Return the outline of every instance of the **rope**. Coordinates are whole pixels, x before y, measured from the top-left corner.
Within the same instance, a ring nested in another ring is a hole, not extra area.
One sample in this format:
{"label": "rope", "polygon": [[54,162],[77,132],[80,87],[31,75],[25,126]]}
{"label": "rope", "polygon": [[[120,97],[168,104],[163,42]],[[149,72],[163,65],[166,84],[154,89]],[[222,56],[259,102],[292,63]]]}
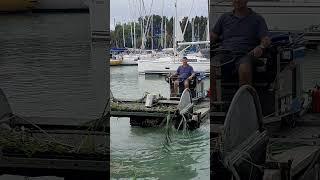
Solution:
{"label": "rope", "polygon": [[16,117],[26,121],[36,128],[42,132],[52,140],[56,143],[61,145],[73,148],[75,147],[67,144],[62,143],[58,141],[47,133],[47,132],[40,127],[34,123],[24,118],[14,115],[14,117]]}
{"label": "rope", "polygon": [[233,60],[234,62],[236,58],[234,58],[231,60],[226,62],[219,65],[217,65],[213,64],[213,67],[221,67],[225,65],[233,62]]}
{"label": "rope", "polygon": [[[239,159],[243,160],[252,165],[251,168],[249,179],[250,180],[251,180],[252,173],[253,171],[253,167],[256,167],[259,171],[263,172],[264,166],[260,165],[254,163],[252,158],[250,154],[248,152],[242,151],[236,149],[232,151],[234,152],[232,153],[237,152],[239,153],[234,156],[229,156],[224,159],[225,163],[224,163],[226,167],[230,169],[232,173],[237,180],[241,180],[239,175],[237,171],[234,166],[236,161],[240,160]],[[246,155],[250,160],[245,159],[247,158],[242,157],[242,155]]]}

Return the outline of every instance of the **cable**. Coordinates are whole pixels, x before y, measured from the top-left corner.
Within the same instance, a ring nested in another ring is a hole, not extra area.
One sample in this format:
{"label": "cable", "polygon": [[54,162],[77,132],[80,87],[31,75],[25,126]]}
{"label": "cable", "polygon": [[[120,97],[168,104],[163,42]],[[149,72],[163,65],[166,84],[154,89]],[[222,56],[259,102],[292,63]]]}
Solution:
{"label": "cable", "polygon": [[20,117],[16,115],[13,116],[16,117],[26,121],[31,124],[31,125],[35,127],[46,135],[56,143],[61,145],[73,148],[75,147],[73,146],[59,142],[54,138],[51,136],[45,131],[37,125],[34,123],[24,118]]}

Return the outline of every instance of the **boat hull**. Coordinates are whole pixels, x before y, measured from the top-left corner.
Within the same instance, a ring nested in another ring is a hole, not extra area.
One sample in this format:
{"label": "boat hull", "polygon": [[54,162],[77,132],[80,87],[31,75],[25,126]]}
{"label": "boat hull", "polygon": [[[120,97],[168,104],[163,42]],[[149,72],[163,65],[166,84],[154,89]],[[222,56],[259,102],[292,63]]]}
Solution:
{"label": "boat hull", "polygon": [[138,65],[138,62],[141,61],[152,61],[156,59],[156,56],[154,56],[150,54],[137,54],[135,55],[125,55],[123,56],[123,60],[122,65]]}
{"label": "boat hull", "polygon": [[[138,70],[139,74],[166,74],[176,72],[177,68],[181,65],[182,65],[180,61],[176,60],[174,62],[173,58],[167,59],[169,58],[158,58],[160,59],[150,61],[146,60],[140,60],[138,63]],[[204,58],[202,58],[203,62],[190,62],[187,64],[191,65],[196,72],[203,72],[207,74],[210,73],[210,61],[208,61]]]}
{"label": "boat hull", "polygon": [[122,64],[122,60],[117,60],[111,59],[110,62],[110,66],[117,66]]}
{"label": "boat hull", "polygon": [[134,55],[130,56],[131,55],[125,55],[124,54],[123,59],[122,65],[138,65],[138,59],[139,57]]}

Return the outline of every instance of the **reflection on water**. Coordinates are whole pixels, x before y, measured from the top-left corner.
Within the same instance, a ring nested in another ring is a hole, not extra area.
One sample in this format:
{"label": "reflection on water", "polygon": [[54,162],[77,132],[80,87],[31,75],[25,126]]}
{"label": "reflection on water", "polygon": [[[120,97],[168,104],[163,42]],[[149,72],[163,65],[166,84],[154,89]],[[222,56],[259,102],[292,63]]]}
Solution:
{"label": "reflection on water", "polygon": [[[165,130],[158,128],[148,128],[130,127],[128,118],[111,118],[111,133],[110,137],[111,141],[111,173],[112,178],[138,178],[175,179],[179,180],[194,179],[209,179],[209,125],[205,124],[195,131],[184,134],[176,131],[172,134],[172,141],[169,147],[164,146],[165,136]],[[111,89],[115,97],[120,98],[138,99],[142,96],[144,92],[159,93],[165,97],[169,97],[169,89],[168,84],[163,77],[155,76],[139,76],[137,72],[137,66],[119,67],[111,67]],[[207,79],[205,82],[205,90],[209,87]]]}

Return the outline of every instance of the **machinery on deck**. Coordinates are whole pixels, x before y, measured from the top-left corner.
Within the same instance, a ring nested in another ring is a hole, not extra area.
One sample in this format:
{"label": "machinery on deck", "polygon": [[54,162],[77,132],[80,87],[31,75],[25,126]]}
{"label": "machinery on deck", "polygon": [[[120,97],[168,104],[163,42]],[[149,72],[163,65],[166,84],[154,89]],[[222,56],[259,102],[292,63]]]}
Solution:
{"label": "machinery on deck", "polygon": [[295,126],[295,118],[301,109],[303,101],[299,93],[300,89],[298,81],[299,72],[295,62],[304,56],[303,34],[279,33],[271,33],[272,45],[267,49],[262,57],[254,60],[252,69],[253,75],[253,86],[243,86],[239,89],[238,73],[233,60],[246,54],[238,52],[222,52],[222,50],[214,49],[211,50],[211,58],[220,53],[225,53],[232,54],[234,59],[227,62],[215,62],[211,61],[210,90],[211,88],[210,98],[211,144],[214,144],[211,148],[211,169],[214,179],[229,180],[232,176],[236,179],[247,179],[249,174],[252,179],[262,179],[263,173],[255,167],[252,170],[252,164],[261,165],[265,162],[268,137],[264,126],[269,123],[283,123]]}
{"label": "machinery on deck", "polygon": [[[206,78],[205,74],[203,73],[198,73],[200,72],[196,73],[192,80],[190,80],[190,82],[189,87],[192,98],[198,99],[200,98],[204,98],[206,95],[204,89],[204,83],[202,80]],[[170,98],[173,99],[176,97],[180,97],[185,88],[184,86],[184,82],[181,80],[178,79],[180,78],[176,75],[172,75],[170,74],[166,76],[166,81],[169,83],[170,87]],[[175,94],[174,89],[174,82],[178,80],[179,81],[178,92],[178,94]],[[178,99],[180,98],[175,98]]]}
{"label": "machinery on deck", "polygon": [[[262,57],[254,60],[253,65],[253,86],[258,93],[261,103],[263,116],[266,117],[279,120],[291,114],[292,114],[292,105],[293,103],[299,95],[298,72],[295,62],[304,56],[304,48],[300,39],[302,36],[296,38],[296,42],[291,42],[292,36],[294,35],[286,34],[275,34],[272,36],[272,47],[268,48]],[[212,69],[210,86],[212,90],[211,103],[212,111],[211,115],[212,119],[212,123],[223,123],[227,111],[234,95],[239,88],[238,73],[235,68],[235,64],[232,62],[212,62],[211,71]],[[212,50],[211,57],[213,57],[217,54],[221,53],[221,50]],[[238,52],[227,52],[233,54],[235,58],[244,55]]]}

